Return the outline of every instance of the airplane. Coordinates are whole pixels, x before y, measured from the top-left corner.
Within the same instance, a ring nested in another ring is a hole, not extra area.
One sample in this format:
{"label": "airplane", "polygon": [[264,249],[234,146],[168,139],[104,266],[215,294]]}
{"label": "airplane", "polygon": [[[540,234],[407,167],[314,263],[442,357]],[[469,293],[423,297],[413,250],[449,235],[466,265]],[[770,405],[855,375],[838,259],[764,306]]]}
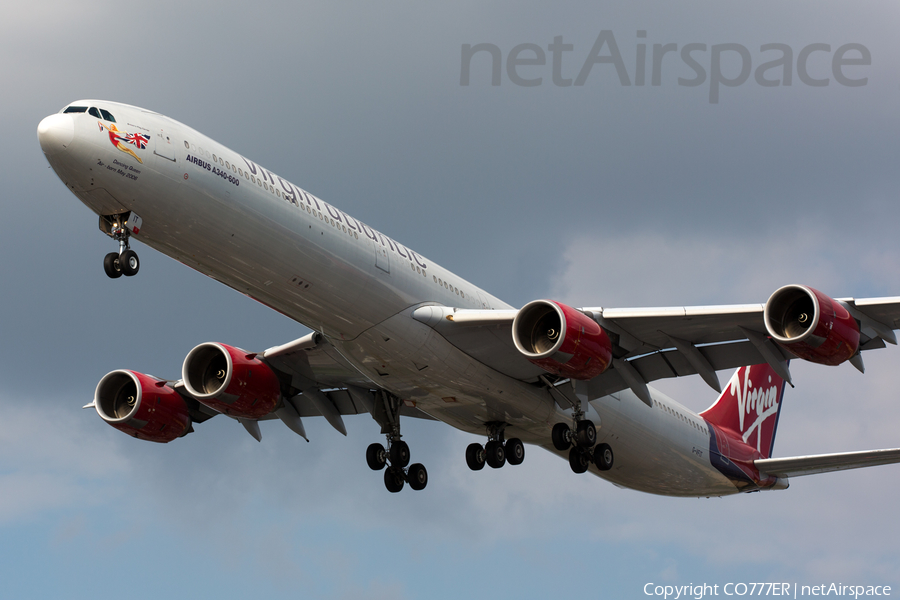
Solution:
{"label": "airplane", "polygon": [[[465,463],[474,471],[523,463],[526,443],[567,458],[574,473],[590,472],[618,486],[660,495],[706,497],[788,488],[790,477],[900,462],[900,448],[785,458],[771,456],[792,358],[832,366],[848,362],[863,372],[862,351],[897,343],[900,298],[834,299],[811,287],[792,283],[775,290],[764,304],[658,308],[574,308],[555,300],[537,299],[518,309],[294,184],[178,121],[148,110],[116,102],[88,99],[74,102],[39,122],[38,139],[47,161],[71,193],[99,216],[99,228],[119,246],[104,257],[103,267],[109,278],[136,276],[141,262],[130,244],[135,239],[289,317],[313,331],[304,337],[254,353],[222,343],[201,343],[186,355],[179,380],[160,379],[134,370],[114,370],[101,379],[90,404],[107,424],[138,439],[166,443],[193,432],[195,426],[221,413],[237,421],[260,442],[260,421],[277,419],[308,441],[303,419],[319,415],[345,436],[344,416],[367,413],[377,422],[387,442],[370,444],[365,458],[372,471],[383,471],[387,491],[424,490],[429,476],[422,463],[411,463],[411,449],[401,436],[401,417],[437,420],[485,439],[465,448]],[[697,414],[647,385],[658,379],[697,375],[721,395],[709,409]],[[717,371],[737,369],[723,390]]]}

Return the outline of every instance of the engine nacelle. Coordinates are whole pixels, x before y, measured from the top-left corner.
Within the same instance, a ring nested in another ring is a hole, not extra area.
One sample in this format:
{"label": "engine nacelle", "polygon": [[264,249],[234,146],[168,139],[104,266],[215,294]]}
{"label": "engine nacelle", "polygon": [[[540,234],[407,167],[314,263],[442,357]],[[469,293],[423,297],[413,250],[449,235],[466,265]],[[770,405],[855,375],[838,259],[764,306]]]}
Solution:
{"label": "engine nacelle", "polygon": [[517,348],[529,361],[551,373],[580,380],[588,380],[604,372],[612,361],[612,344],[604,330],[592,319],[573,308],[558,302],[545,300],[535,300],[525,305],[514,318],[512,329],[514,342]]}
{"label": "engine nacelle", "polygon": [[194,348],[185,359],[182,372],[183,382],[188,392],[200,402],[217,411],[231,416],[250,419],[258,419],[274,411],[281,398],[280,384],[274,372],[253,354],[238,348],[216,343],[204,343]]}
{"label": "engine nacelle", "polygon": [[774,340],[798,357],[819,364],[840,365],[858,352],[860,336],[857,322],[842,305],[833,299],[810,287],[797,285],[787,285],[775,291],[766,303],[764,314],[766,328]]}
{"label": "engine nacelle", "polygon": [[117,429],[137,438],[155,442],[166,443],[184,435],[190,430],[191,422],[188,407],[183,398],[164,381],[138,372],[125,370],[115,370],[102,378],[95,391],[94,405],[100,417]]}

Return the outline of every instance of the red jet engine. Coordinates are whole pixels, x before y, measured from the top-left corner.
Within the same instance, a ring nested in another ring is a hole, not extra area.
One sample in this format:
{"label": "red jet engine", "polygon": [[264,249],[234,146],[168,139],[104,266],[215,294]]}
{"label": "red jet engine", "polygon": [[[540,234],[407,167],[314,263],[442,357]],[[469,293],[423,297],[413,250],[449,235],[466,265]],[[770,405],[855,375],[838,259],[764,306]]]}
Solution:
{"label": "red jet engine", "polygon": [[103,377],[96,388],[94,405],[100,417],[117,429],[137,438],[155,442],[166,443],[184,435],[190,430],[191,420],[187,405],[182,397],[164,381],[138,372],[125,370],[116,370]]}
{"label": "red jet engine", "polygon": [[843,363],[858,352],[860,338],[859,327],[856,321],[839,302],[810,287],[798,285],[787,285],[775,291],[766,303],[764,314],[766,328],[774,340],[798,357],[814,363],[834,366]]}
{"label": "red jet engine", "polygon": [[551,373],[580,380],[588,380],[604,372],[608,367],[612,359],[611,341],[605,332],[594,320],[575,309],[559,302],[544,300],[536,300],[527,304],[517,313],[512,326],[513,340],[517,348],[529,361]]}
{"label": "red jet engine", "polygon": [[281,398],[280,384],[274,372],[253,353],[249,353],[241,349],[218,343],[204,343],[194,348],[185,359],[182,372],[183,382],[188,392],[201,403],[221,413],[240,418],[258,419],[274,411]]}

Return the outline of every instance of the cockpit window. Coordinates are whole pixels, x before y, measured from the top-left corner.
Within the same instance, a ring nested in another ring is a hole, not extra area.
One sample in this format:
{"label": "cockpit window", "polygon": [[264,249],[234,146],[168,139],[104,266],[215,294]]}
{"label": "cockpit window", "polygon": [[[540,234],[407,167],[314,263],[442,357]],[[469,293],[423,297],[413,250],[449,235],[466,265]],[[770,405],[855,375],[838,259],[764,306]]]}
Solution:
{"label": "cockpit window", "polygon": [[62,112],[67,113],[82,113],[87,111],[87,107],[81,106],[69,106]]}
{"label": "cockpit window", "polygon": [[[100,109],[93,107],[87,110],[89,114],[99,119],[103,119],[113,123],[116,123],[115,119],[112,114],[108,111],[104,109]],[[82,109],[77,112],[84,112],[84,109]]]}

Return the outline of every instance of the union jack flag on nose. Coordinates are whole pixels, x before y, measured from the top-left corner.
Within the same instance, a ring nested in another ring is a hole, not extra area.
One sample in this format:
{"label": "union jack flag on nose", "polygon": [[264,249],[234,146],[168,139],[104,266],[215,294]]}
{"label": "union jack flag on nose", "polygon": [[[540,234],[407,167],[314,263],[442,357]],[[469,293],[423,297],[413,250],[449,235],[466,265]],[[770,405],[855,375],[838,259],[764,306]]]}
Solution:
{"label": "union jack flag on nose", "polygon": [[143,134],[139,133],[132,134],[128,134],[124,140],[134,145],[141,149],[145,149],[147,144],[149,141],[149,137]]}

